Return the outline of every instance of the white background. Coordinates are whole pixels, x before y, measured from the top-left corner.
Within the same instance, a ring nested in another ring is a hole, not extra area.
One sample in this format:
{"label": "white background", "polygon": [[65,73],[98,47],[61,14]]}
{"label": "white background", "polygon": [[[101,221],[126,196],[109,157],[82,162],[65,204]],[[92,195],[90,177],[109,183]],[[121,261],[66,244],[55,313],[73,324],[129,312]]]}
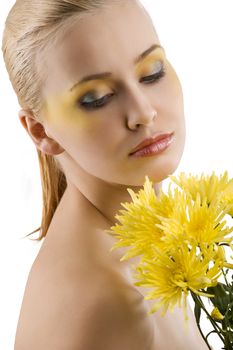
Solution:
{"label": "white background", "polygon": [[[233,23],[232,0],[158,0],[143,0],[142,2],[148,10],[153,20],[161,42],[165,48],[169,59],[177,71],[183,87],[187,130],[186,145],[182,160],[175,175],[182,171],[199,174],[203,172],[208,173],[212,172],[221,173],[226,169],[232,177],[232,125],[233,114],[232,93],[233,71],[233,51],[232,47]],[[32,231],[40,225],[42,206],[42,198],[36,148],[20,123],[17,114],[19,107],[16,97],[9,81],[1,54],[0,59],[0,100],[1,104],[0,115],[1,126],[0,149],[1,170],[0,175],[1,195],[0,273],[1,279],[0,296],[0,350],[12,350],[17,322],[24,289],[30,268],[37,254],[41,243],[30,242],[27,238],[22,240],[22,236]],[[14,1],[10,0],[1,0],[0,7],[0,30],[2,34],[6,16]],[[220,350],[220,346],[216,341],[214,350]]]}

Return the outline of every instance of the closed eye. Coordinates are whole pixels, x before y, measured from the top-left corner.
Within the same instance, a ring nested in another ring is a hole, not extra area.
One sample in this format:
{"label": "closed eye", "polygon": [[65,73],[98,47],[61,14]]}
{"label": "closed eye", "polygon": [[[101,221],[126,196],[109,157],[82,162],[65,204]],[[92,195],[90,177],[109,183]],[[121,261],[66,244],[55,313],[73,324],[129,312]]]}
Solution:
{"label": "closed eye", "polygon": [[[96,99],[90,102],[85,102],[85,98],[89,96],[93,96],[93,92],[88,92],[83,98],[79,100],[79,105],[83,108],[89,110],[93,109],[102,108],[107,105],[112,98],[115,94],[116,93],[111,93],[104,96],[98,99]],[[166,72],[164,67],[163,64],[161,70],[151,75],[146,76],[140,79],[139,82],[142,82],[148,85],[149,84],[157,83],[160,80],[166,75]]]}
{"label": "closed eye", "polygon": [[140,79],[140,82],[146,82],[146,84],[150,84],[156,82],[166,75],[166,73],[164,67],[158,72],[153,74]]}

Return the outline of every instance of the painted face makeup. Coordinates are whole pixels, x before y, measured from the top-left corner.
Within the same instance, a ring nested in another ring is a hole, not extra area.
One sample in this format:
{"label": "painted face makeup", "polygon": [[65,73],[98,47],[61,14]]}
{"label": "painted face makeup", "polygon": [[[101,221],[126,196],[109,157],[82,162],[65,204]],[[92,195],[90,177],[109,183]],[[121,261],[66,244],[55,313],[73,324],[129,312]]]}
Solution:
{"label": "painted face makeup", "polygon": [[[125,1],[89,17],[84,21],[75,21],[59,44],[48,52],[47,63],[49,70],[44,93],[47,103],[48,122],[45,129],[65,151],[56,156],[62,166],[72,178],[73,182],[82,187],[89,181],[102,181],[110,184],[131,185],[139,186],[144,180],[144,175],[148,174],[156,183],[173,172],[179,161],[184,147],[184,117],[182,91],[179,80],[163,49],[160,44],[150,20],[140,8],[134,3]],[[137,159],[133,159],[128,156],[133,148],[144,139],[156,133],[174,132],[175,138],[169,150],[158,156]],[[111,30],[107,32],[103,22],[108,25]],[[137,23],[141,23],[140,29]]]}
{"label": "painted face makeup", "polygon": [[[61,94],[54,95],[47,99],[46,107],[44,111],[48,120],[53,119],[53,115],[56,116],[56,123],[59,123],[59,116],[62,116],[62,119],[72,122],[81,127],[87,126],[94,122],[94,120],[87,117],[88,114],[100,108],[105,105],[106,101],[110,101],[116,93],[116,89],[112,77],[105,77],[100,80],[90,80],[77,85],[70,89],[65,91]],[[145,58],[136,65],[136,75],[137,79],[148,79],[148,82],[155,74],[155,76],[161,73],[164,68],[165,52],[163,48],[157,48],[153,51]]]}
{"label": "painted face makeup", "polygon": [[87,112],[92,110],[96,108],[101,108],[101,107],[105,102],[107,100],[109,101],[110,97],[114,96],[115,94],[115,90],[112,82],[107,80],[105,81],[107,82],[99,81],[92,81],[87,83],[79,88],[75,89],[77,90],[74,94],[74,100],[75,98],[77,108],[84,110]]}
{"label": "painted face makeup", "polygon": [[164,64],[166,59],[165,50],[162,48],[158,48],[153,52],[141,62],[139,64],[136,68],[137,77],[138,76],[143,76],[147,74],[151,74],[151,71],[154,67],[156,65],[160,62]]}
{"label": "painted face makeup", "polygon": [[[80,89],[78,94],[77,91],[69,94],[67,91],[62,94],[58,94],[51,96],[47,99],[45,107],[44,105],[43,113],[45,116],[45,120],[49,123],[53,124],[54,122],[58,127],[60,123],[62,126],[66,120],[69,125],[72,124],[79,125],[81,128],[86,127],[91,123],[91,119],[86,117],[86,111],[82,110],[78,107],[78,96],[85,93],[88,89],[89,92],[88,85]],[[93,90],[93,83],[92,88]]]}

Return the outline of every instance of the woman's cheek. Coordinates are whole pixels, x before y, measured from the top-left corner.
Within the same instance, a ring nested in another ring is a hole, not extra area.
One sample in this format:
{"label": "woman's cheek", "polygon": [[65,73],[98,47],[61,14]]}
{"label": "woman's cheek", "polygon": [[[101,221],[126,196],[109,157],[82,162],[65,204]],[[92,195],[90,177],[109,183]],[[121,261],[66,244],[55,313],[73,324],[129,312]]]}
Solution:
{"label": "woman's cheek", "polygon": [[47,101],[45,115],[46,113],[46,119],[49,124],[53,125],[57,128],[62,130],[66,125],[70,129],[78,129],[86,130],[93,127],[93,121],[91,117],[86,112],[81,110],[76,106],[75,102],[66,97],[56,96],[54,97],[50,97]]}

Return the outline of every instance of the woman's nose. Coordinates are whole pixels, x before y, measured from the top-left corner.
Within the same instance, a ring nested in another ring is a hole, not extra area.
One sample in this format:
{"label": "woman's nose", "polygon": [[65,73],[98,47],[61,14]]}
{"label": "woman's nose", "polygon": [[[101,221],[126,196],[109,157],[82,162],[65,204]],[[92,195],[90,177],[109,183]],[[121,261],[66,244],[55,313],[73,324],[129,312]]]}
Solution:
{"label": "woman's nose", "polygon": [[154,123],[154,118],[157,117],[157,110],[151,104],[148,97],[139,89],[141,88],[136,88],[132,89],[131,87],[129,94],[129,99],[127,113],[127,127],[132,130],[135,130],[140,124],[147,125]]}

